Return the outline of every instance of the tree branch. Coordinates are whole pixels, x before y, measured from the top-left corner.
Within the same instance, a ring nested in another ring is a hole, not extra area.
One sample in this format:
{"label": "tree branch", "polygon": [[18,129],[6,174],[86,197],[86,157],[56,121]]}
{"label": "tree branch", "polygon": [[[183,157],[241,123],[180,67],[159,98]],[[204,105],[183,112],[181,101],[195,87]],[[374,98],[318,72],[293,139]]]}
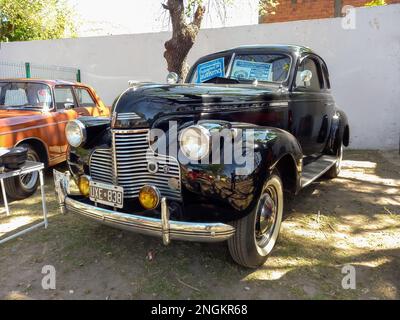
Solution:
{"label": "tree branch", "polygon": [[199,4],[195,12],[192,23],[191,24],[195,26],[199,29],[200,29],[201,23],[204,16],[205,11],[205,7],[200,5]]}

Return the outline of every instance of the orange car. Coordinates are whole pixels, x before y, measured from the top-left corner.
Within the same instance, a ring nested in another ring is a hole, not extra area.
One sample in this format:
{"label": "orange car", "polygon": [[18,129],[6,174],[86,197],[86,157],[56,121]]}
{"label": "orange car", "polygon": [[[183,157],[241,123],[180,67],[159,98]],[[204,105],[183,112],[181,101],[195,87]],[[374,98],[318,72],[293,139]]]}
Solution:
{"label": "orange car", "polygon": [[[67,122],[80,116],[93,116],[110,117],[110,108],[105,106],[92,87],[83,84],[56,80],[22,79],[0,80],[0,149],[21,146],[28,148],[28,160],[44,162],[48,166],[53,166],[66,160],[67,142],[64,131]],[[7,194],[13,199],[22,199],[34,193],[38,184],[38,173],[33,173],[5,180]]]}

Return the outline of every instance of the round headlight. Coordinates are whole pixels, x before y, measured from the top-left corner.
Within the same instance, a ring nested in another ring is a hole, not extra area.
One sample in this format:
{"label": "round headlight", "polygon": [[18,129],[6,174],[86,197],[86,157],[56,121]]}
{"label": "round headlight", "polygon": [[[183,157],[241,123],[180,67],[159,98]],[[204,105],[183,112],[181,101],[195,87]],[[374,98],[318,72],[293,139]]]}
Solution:
{"label": "round headlight", "polygon": [[81,121],[77,120],[74,120],[67,123],[65,130],[66,137],[69,144],[74,147],[78,147],[82,145],[86,140],[86,129],[84,125]]}
{"label": "round headlight", "polygon": [[180,134],[179,138],[181,150],[184,155],[191,160],[195,160],[197,161],[202,159],[208,155],[210,151],[211,136],[209,130],[200,125],[194,125],[184,129]]}

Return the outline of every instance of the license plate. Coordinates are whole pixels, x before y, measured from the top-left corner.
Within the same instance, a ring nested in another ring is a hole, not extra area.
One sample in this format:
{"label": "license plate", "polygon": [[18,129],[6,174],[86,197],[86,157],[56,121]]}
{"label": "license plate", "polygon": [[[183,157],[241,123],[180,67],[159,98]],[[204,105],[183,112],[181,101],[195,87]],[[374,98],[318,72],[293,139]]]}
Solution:
{"label": "license plate", "polygon": [[122,187],[98,182],[90,181],[90,200],[94,202],[107,205],[112,207],[121,208],[123,207],[123,189]]}

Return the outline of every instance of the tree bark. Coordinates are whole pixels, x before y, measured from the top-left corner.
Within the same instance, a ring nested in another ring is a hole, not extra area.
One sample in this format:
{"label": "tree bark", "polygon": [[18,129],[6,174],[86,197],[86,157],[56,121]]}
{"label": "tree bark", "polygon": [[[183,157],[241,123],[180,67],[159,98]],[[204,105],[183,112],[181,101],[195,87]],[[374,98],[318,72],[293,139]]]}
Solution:
{"label": "tree bark", "polygon": [[169,72],[177,72],[182,82],[185,78],[189,69],[187,62],[187,56],[194,43],[200,29],[201,24],[205,11],[205,7],[198,5],[195,11],[192,22],[188,24],[185,20],[185,9],[183,0],[167,0],[167,3],[163,7],[168,10],[170,14],[172,25],[172,38],[164,44],[165,48],[164,57],[166,59]]}

